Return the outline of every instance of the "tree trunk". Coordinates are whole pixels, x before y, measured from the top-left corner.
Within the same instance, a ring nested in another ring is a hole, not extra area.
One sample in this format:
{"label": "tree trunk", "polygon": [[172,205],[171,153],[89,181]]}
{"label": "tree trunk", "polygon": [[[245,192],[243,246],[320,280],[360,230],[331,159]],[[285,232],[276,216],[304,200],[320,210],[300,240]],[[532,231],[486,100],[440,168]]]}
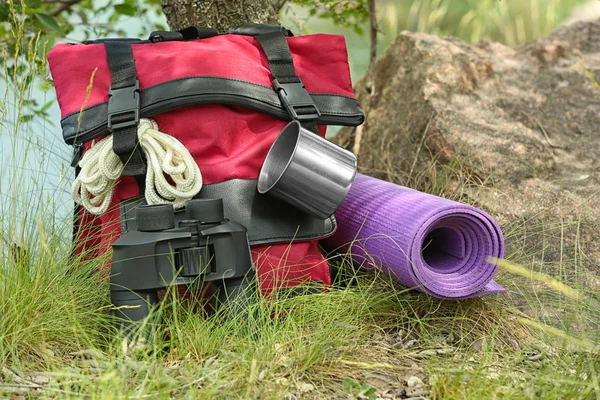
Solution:
{"label": "tree trunk", "polygon": [[193,25],[214,28],[221,32],[225,32],[228,28],[250,22],[273,24],[278,23],[278,12],[282,2],[274,0],[161,0],[161,4],[171,30],[177,30]]}

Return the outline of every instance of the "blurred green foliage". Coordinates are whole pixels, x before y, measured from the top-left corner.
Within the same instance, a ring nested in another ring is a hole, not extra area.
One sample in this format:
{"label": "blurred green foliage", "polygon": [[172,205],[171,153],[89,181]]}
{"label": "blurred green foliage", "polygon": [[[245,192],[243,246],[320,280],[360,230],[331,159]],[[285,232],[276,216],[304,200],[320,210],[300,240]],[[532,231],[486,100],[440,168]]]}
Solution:
{"label": "blurred green foliage", "polygon": [[[0,84],[4,83],[15,91],[29,90],[33,83],[44,92],[53,86],[45,64],[47,52],[58,42],[68,38],[70,42],[109,36],[124,36],[123,23],[128,19],[135,18],[140,20],[139,27],[139,35],[146,35],[153,29],[166,29],[166,26],[158,26],[152,20],[151,16],[158,16],[160,12],[160,0],[0,0],[0,56],[3,60],[3,66],[0,70]],[[48,111],[53,102],[40,104],[34,98],[21,105],[25,113],[21,122],[32,121],[34,116],[46,119],[50,117]],[[31,51],[36,52],[35,58],[29,55]]]}
{"label": "blurred green foliage", "polygon": [[[404,30],[429,33],[441,36],[453,36],[472,42],[491,40],[514,46],[548,35],[572,15],[576,7],[592,2],[589,0],[377,0],[378,40],[380,54]],[[296,24],[304,33],[324,32],[344,34],[348,44],[353,80],[358,79],[366,71],[369,61],[369,36],[361,33],[368,28],[366,19],[357,19],[358,28],[347,23],[332,25],[330,21],[319,18],[311,18],[311,12],[297,7],[285,8],[282,16],[286,22]]]}
{"label": "blurred green foliage", "polygon": [[157,28],[151,21],[151,15],[160,15],[160,0],[5,0],[0,3],[0,47],[12,54],[10,50],[14,49],[16,38],[15,25],[22,24],[25,28],[23,40],[27,41],[31,36],[40,35],[51,45],[58,39],[68,37],[75,32],[84,40],[111,35],[122,36],[125,32],[118,23],[133,17],[140,19],[140,34],[148,33],[156,28],[166,29],[165,25]]}
{"label": "blurred green foliage", "polygon": [[403,30],[419,31],[444,36],[455,36],[468,41],[493,40],[512,46],[546,36],[573,13],[573,9],[579,5],[590,2],[590,0],[433,0],[399,1],[385,0],[378,2],[379,7],[378,18],[380,18],[382,31],[394,37]]}
{"label": "blurred green foliage", "polygon": [[[0,55],[8,61],[0,72],[0,79],[10,83],[17,76],[22,76],[29,66],[25,65],[22,55],[27,54],[32,43],[36,42],[39,55],[37,69],[42,70],[46,52],[58,41],[67,38],[71,41],[81,41],[101,37],[126,35],[124,24],[135,20],[138,37],[147,36],[151,31],[168,29],[161,14],[160,0],[0,0]],[[469,41],[494,40],[510,45],[517,45],[533,39],[545,36],[571,15],[573,8],[590,0],[377,0],[377,16],[379,27],[379,50],[384,50],[402,30],[418,31],[439,35],[455,36]],[[346,35],[352,55],[351,62],[354,80],[363,74],[368,65],[369,39],[365,32],[368,28],[368,13],[367,0],[289,0],[281,13],[282,23],[296,25],[296,31],[341,33]],[[46,89],[52,84],[49,77],[42,77],[39,84]],[[36,105],[38,115],[43,115],[45,105]]]}
{"label": "blurred green foliage", "polygon": [[[440,35],[452,35],[469,41],[494,40],[513,46],[548,34],[571,14],[574,7],[591,0],[376,0],[383,48],[403,30],[419,31]],[[17,43],[15,25],[20,24],[24,27],[21,45],[28,43],[32,37],[39,36],[40,43],[46,43],[49,49],[57,40],[67,37],[71,40],[86,40],[92,38],[125,35],[122,22],[136,18],[139,29],[138,35],[143,37],[153,30],[167,29],[161,17],[160,0],[0,0],[0,51],[6,51],[5,56],[15,54]],[[311,31],[340,31],[355,36],[363,36],[368,22],[367,0],[288,0],[282,16],[284,20],[292,14],[288,21],[302,19]],[[39,46],[42,52],[45,46]]]}
{"label": "blurred green foliage", "polygon": [[363,26],[369,17],[367,0],[345,0],[341,1],[321,0],[294,0],[288,3],[298,6],[303,7],[307,10],[310,17],[317,17],[331,22],[335,25],[353,29],[358,34],[364,34]]}

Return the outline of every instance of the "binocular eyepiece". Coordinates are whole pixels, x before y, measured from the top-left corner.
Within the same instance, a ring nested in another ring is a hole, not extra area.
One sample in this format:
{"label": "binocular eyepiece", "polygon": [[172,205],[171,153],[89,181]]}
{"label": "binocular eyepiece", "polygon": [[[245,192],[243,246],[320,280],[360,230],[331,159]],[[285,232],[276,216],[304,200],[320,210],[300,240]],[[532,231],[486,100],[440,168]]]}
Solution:
{"label": "binocular eyepiece", "polygon": [[243,315],[253,293],[252,281],[254,270],[246,228],[239,223],[225,219],[222,199],[194,199],[186,202],[185,212],[174,213],[173,204],[141,205],[136,208],[135,224],[129,224],[131,229],[114,242],[111,275],[111,301],[115,307],[115,315],[121,328],[130,331],[138,321],[144,320],[158,300],[157,291],[173,285],[184,285],[194,288],[201,288],[204,283],[211,282],[214,288],[213,302],[214,310],[226,303],[232,303],[234,315]]}

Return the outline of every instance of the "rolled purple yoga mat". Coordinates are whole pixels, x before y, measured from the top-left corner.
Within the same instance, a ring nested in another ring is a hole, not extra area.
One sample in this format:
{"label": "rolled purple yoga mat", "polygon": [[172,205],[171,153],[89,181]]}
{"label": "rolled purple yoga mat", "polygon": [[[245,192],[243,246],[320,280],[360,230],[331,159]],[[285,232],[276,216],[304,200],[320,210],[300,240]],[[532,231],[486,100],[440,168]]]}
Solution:
{"label": "rolled purple yoga mat", "polygon": [[390,276],[409,288],[413,288],[439,298],[457,300],[506,291],[493,280],[498,268],[487,261],[489,256],[502,258],[504,254],[504,239],[498,224],[486,213],[474,207],[410,189],[358,173],[349,193],[335,214],[338,225],[336,233],[321,243],[326,249],[343,253],[350,252],[354,261],[368,268],[380,267]]}

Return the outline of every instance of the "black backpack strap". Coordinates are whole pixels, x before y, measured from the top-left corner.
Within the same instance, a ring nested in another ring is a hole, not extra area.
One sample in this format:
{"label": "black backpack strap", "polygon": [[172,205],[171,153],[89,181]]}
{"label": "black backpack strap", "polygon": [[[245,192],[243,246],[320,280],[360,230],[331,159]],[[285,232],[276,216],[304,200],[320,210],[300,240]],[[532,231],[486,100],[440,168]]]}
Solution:
{"label": "black backpack strap", "polygon": [[321,115],[312,98],[306,89],[302,81],[296,74],[290,49],[286,39],[282,31],[275,31],[256,36],[263,49],[268,61],[270,71],[273,77],[273,87],[277,92],[281,101],[288,113],[293,119],[298,121],[307,128],[316,132],[317,128],[316,121]]}
{"label": "black backpack strap", "polygon": [[108,129],[113,135],[113,150],[125,165],[122,175],[135,177],[141,193],[143,193],[146,170],[146,162],[138,139],[137,130],[140,117],[140,87],[137,78],[132,49],[129,43],[116,41],[104,43],[106,51],[112,83],[109,89],[108,114]]}

